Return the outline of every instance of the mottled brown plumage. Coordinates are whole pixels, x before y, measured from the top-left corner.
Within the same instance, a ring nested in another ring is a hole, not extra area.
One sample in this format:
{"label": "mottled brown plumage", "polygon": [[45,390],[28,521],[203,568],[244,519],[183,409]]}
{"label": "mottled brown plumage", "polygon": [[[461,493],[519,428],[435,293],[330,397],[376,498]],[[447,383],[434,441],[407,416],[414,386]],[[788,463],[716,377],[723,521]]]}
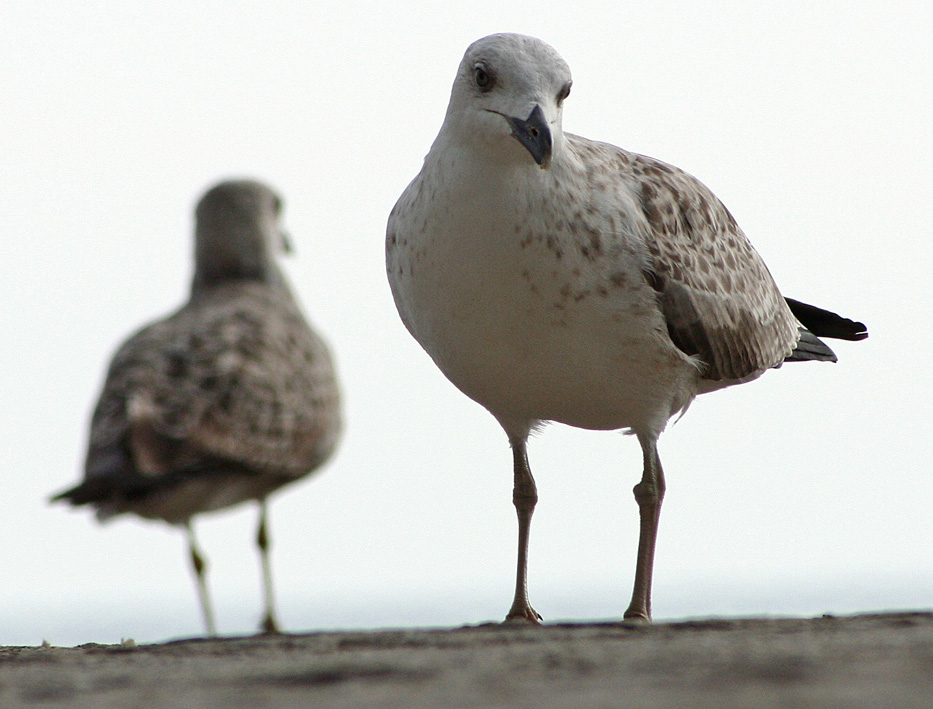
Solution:
{"label": "mottled brown plumage", "polygon": [[[184,526],[190,531],[193,515],[255,499],[261,504],[260,544],[266,566],[265,499],[271,492],[312,472],[333,454],[340,430],[340,398],[328,347],[307,324],[275,260],[284,243],[278,224],[280,200],[270,188],[253,181],[223,182],[206,193],[197,207],[196,264],[190,301],[169,317],[147,326],[129,338],[115,354],[92,419],[84,482],[54,498],[95,506],[101,519],[127,512]],[[191,534],[192,558],[200,580],[208,630],[214,628],[203,583],[203,559],[199,559]],[[268,572],[266,629],[276,628]]]}

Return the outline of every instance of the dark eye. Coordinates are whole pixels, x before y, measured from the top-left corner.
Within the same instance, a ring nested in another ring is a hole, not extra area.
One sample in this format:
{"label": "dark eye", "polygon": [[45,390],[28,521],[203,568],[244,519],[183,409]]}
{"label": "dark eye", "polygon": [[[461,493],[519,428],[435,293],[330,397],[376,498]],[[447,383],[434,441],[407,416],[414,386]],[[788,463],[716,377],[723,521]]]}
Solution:
{"label": "dark eye", "polygon": [[492,89],[495,83],[495,79],[493,75],[483,63],[477,63],[473,69],[473,75],[476,85],[484,92]]}
{"label": "dark eye", "polygon": [[560,90],[557,95],[557,101],[558,105],[562,103],[569,95],[571,90],[572,82],[568,81]]}

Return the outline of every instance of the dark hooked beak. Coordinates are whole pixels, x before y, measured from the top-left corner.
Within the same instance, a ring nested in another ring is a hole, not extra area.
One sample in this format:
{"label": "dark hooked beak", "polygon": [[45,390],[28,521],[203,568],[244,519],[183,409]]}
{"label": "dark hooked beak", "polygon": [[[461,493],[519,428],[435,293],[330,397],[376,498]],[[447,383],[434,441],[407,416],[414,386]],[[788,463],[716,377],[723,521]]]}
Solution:
{"label": "dark hooked beak", "polygon": [[543,112],[539,105],[535,105],[527,119],[505,116],[512,129],[512,136],[520,142],[529,152],[537,164],[543,169],[548,169],[551,161],[552,147],[552,137]]}

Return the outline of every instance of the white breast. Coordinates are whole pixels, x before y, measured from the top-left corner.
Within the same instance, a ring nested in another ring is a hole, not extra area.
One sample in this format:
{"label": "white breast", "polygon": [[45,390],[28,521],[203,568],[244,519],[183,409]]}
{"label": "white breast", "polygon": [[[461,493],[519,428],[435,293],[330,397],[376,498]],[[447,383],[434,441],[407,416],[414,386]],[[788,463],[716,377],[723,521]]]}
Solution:
{"label": "white breast", "polygon": [[[641,247],[633,235],[635,223],[618,219],[619,205],[613,205],[613,218],[606,214],[607,205],[587,196],[579,200],[553,199],[555,191],[577,189],[573,172],[555,164],[551,170],[489,171],[448,149],[446,157],[458,170],[428,160],[422,173],[401,197],[388,223],[387,270],[398,308],[409,330],[456,386],[490,410],[503,424],[553,420],[584,428],[609,429],[647,425],[660,430],[670,415],[688,405],[696,390],[697,368],[670,342],[654,294],[642,275]],[[569,214],[555,211],[558,204],[576,204]]]}

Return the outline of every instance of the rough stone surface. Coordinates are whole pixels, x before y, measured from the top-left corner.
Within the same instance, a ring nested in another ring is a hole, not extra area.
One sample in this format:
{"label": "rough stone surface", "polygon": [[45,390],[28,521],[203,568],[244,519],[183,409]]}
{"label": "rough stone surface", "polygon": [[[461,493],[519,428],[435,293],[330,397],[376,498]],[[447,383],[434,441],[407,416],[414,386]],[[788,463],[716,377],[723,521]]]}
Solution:
{"label": "rough stone surface", "polygon": [[373,706],[386,707],[680,707],[933,707],[933,611],[805,619],[716,619],[634,626],[606,623],[533,627],[477,626],[446,630],[385,630],[179,641],[144,646],[14,647],[0,648],[0,706],[130,707],[135,706],[211,707]]}

